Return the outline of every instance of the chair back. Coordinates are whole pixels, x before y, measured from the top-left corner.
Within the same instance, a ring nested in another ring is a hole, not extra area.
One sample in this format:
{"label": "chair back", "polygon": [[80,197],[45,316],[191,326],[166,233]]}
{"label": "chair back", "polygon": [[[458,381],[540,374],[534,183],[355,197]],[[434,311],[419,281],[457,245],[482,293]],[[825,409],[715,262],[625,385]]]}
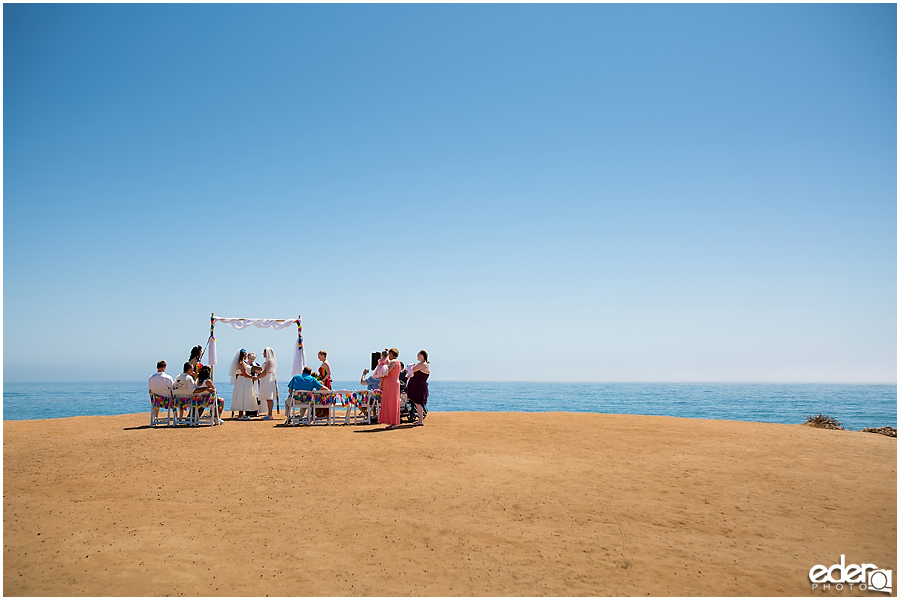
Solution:
{"label": "chair back", "polygon": [[[298,390],[290,393],[285,403],[285,409],[287,413],[287,423],[293,426],[304,423],[309,424],[311,416],[313,402],[315,394],[311,392]],[[298,409],[302,407],[306,408],[305,417],[301,417],[301,413]]]}
{"label": "chair back", "polygon": [[219,414],[219,408],[216,393],[212,391],[209,391],[204,393],[191,396],[191,413],[194,425],[209,425],[214,426],[218,424]]}
{"label": "chair back", "polygon": [[310,424],[314,425],[322,419],[317,418],[316,414],[316,409],[327,409],[328,413],[324,419],[327,425],[333,424],[334,406],[337,399],[337,395],[330,391],[325,391],[316,394],[312,394],[313,400],[311,414]]}
{"label": "chair back", "polygon": [[[171,394],[166,395],[162,395],[149,391],[151,407],[151,427],[161,425],[170,426],[173,414],[173,399]],[[160,415],[160,411],[164,409],[166,410],[166,416],[164,420]],[[158,409],[156,418],[153,417],[153,407]]]}

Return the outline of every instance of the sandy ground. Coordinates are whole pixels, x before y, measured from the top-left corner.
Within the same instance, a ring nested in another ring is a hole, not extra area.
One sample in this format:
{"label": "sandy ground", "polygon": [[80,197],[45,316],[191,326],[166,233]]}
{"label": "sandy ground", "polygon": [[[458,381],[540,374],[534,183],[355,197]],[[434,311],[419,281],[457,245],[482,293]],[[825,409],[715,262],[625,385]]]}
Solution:
{"label": "sandy ground", "polygon": [[[811,595],[808,570],[816,564],[869,562],[897,573],[897,439],[867,433],[818,430],[802,426],[617,415],[557,413],[431,413],[424,427],[384,431],[378,426],[287,428],[271,422],[230,422],[216,428],[147,428],[148,414],[3,422],[3,595],[229,595],[278,596],[359,595],[501,596],[518,595]],[[820,594],[835,596],[880,594],[845,590]]]}

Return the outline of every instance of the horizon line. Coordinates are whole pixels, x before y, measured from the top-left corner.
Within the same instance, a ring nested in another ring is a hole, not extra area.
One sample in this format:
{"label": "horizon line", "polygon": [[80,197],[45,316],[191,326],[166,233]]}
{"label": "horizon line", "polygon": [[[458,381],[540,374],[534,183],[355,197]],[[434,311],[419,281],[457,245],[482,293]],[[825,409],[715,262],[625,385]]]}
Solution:
{"label": "horizon line", "polygon": [[[776,381],[702,380],[679,381],[663,380],[571,380],[562,382],[555,380],[469,380],[435,379],[428,383],[518,383],[563,385],[568,384],[664,384],[668,385],[677,384],[702,385],[720,384],[733,385],[897,385],[897,381]],[[30,380],[5,380],[1,383],[26,383],[30,384],[61,383],[137,383],[142,380],[73,380],[69,379],[40,381]],[[336,382],[357,381],[351,379],[345,380],[335,379]],[[289,378],[281,382],[287,382]]]}

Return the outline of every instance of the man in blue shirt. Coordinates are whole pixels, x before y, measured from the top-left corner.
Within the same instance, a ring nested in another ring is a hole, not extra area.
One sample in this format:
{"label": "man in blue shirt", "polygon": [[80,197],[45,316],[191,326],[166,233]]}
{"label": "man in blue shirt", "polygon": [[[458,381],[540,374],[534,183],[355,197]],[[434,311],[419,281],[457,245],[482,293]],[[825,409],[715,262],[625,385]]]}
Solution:
{"label": "man in blue shirt", "polygon": [[[377,390],[381,388],[381,380],[373,375],[368,375],[370,369],[364,369],[360,381],[360,385],[365,385],[368,391]],[[360,407],[360,413],[366,417],[368,409],[365,407]]]}
{"label": "man in blue shirt", "polygon": [[[288,388],[291,393],[295,391],[313,391],[321,389],[327,390],[329,389],[311,375],[312,370],[308,367],[304,367],[302,374],[294,375],[288,384]],[[286,409],[292,408],[294,400],[291,394],[285,400]],[[305,406],[300,418],[305,417],[307,409]],[[287,412],[288,419],[286,425],[290,419],[290,413]]]}
{"label": "man in blue shirt", "polygon": [[308,367],[304,367],[302,374],[293,376],[288,385],[288,389],[291,391],[314,391],[320,389],[329,390],[324,385],[311,375],[311,369]]}
{"label": "man in blue shirt", "polygon": [[380,389],[381,380],[373,375],[367,377],[369,370],[364,368],[360,381],[360,385],[366,385],[368,390],[375,390]]}

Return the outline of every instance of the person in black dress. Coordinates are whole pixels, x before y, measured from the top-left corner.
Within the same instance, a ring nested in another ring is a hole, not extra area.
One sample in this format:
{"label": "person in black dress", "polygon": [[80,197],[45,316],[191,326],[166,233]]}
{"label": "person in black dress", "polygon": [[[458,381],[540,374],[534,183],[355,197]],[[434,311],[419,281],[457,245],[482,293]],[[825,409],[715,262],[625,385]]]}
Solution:
{"label": "person in black dress", "polygon": [[417,355],[418,363],[413,366],[412,371],[412,375],[407,382],[406,391],[407,395],[410,400],[416,407],[418,418],[414,426],[420,426],[424,425],[424,414],[429,392],[427,380],[430,374],[430,365],[428,361],[428,353],[424,350],[420,350]]}

